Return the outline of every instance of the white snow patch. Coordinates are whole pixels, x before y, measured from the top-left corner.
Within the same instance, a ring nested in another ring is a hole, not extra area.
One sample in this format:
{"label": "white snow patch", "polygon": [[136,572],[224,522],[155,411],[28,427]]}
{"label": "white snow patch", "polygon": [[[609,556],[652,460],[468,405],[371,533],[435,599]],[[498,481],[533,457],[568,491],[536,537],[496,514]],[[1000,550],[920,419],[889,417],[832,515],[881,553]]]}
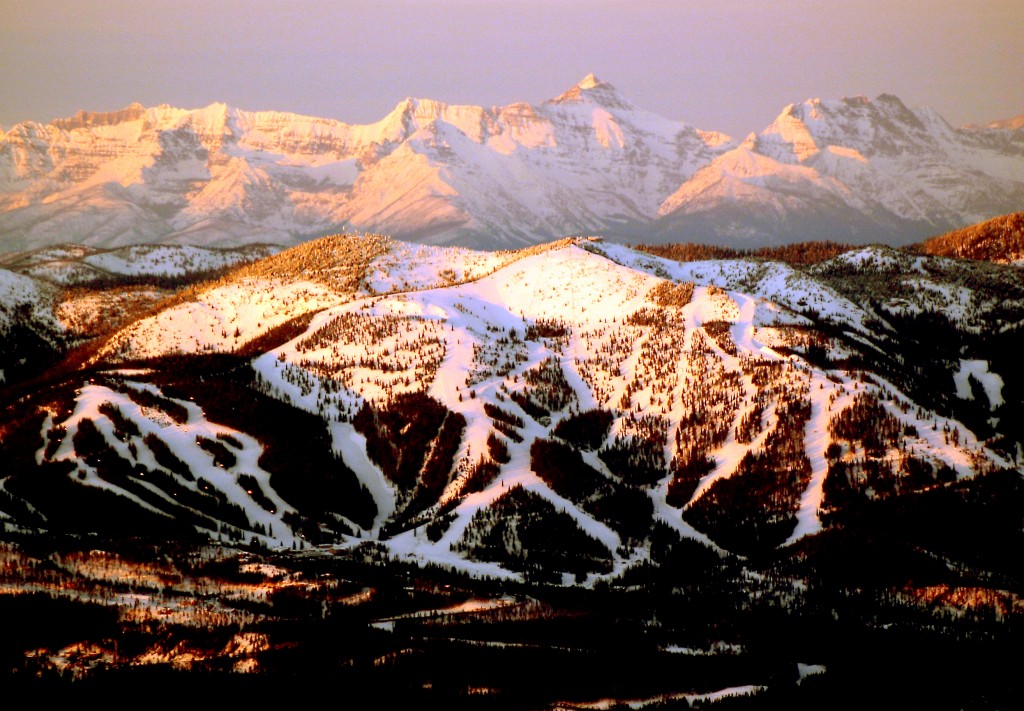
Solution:
{"label": "white snow patch", "polygon": [[712,702],[726,697],[754,695],[769,688],[762,685],[744,685],[721,689],[713,692],[703,693],[683,693],[667,694],[641,699],[602,699],[590,702],[573,702],[565,704],[568,708],[579,709],[592,709],[598,711],[605,711],[609,709],[624,707],[631,709],[639,709],[656,704],[661,704],[668,701],[684,700],[691,704],[695,702]]}
{"label": "white snow patch", "polygon": [[973,392],[969,380],[970,376],[974,377],[981,385],[989,402],[990,410],[994,410],[1003,404],[1002,390],[1004,383],[1002,378],[999,374],[989,371],[989,362],[985,360],[970,360],[960,359],[960,368],[953,376],[956,387],[956,393],[959,398],[969,400],[974,400]]}
{"label": "white snow patch", "polygon": [[826,673],[827,669],[824,665],[816,664],[797,663],[798,673],[798,685],[804,681],[808,677]]}

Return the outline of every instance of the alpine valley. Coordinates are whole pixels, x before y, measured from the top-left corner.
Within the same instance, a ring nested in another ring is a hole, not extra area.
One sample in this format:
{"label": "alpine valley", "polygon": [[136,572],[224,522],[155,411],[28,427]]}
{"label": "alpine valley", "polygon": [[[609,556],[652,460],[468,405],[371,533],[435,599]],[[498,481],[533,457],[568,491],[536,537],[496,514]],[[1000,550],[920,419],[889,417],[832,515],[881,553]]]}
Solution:
{"label": "alpine valley", "polygon": [[5,250],[24,250],[70,242],[109,249],[143,242],[220,246],[272,243],[291,245],[311,237],[351,230],[383,233],[411,242],[512,249],[575,234],[600,234],[613,241],[693,241],[749,247],[811,240],[903,244],[1020,209],[1024,202],[1024,130],[1019,119],[955,129],[930,109],[910,109],[892,95],[809,101],[785,107],[768,127],[741,140],[657,116],[632,104],[611,85],[590,74],[564,94],[535,106],[520,102],[502,107],[457,106],[426,99],[406,99],[377,123],[363,125],[277,112],[252,112],[217,104],[195,110],[135,105],[110,113],[86,113],[44,124],[26,122],[0,132],[0,242]]}
{"label": "alpine valley", "polygon": [[[907,248],[815,242],[754,251],[697,245],[629,246],[585,236],[489,253],[348,232],[288,247],[116,246],[143,229],[155,240],[245,241],[242,234],[291,235],[341,221],[382,226],[436,240],[486,232],[502,243],[524,242],[589,221],[668,236],[688,213],[744,235],[793,219],[822,220],[835,208],[851,230],[951,225],[1021,198],[1020,129],[958,131],[889,97],[789,107],[770,129],[739,144],[645,115],[592,77],[554,102],[486,111],[410,101],[376,127],[360,127],[214,107],[198,112],[141,108],[8,132],[2,165],[18,191],[3,219],[19,240],[82,239],[6,255],[0,266],[0,618],[4,625],[0,672],[5,687],[105,694],[168,688],[264,700],[302,688],[331,694],[347,707],[514,708],[911,706],[1001,708],[1020,700],[1017,662],[1024,611],[1024,374],[1024,291],[1020,213]],[[914,191],[887,180],[915,164]]]}

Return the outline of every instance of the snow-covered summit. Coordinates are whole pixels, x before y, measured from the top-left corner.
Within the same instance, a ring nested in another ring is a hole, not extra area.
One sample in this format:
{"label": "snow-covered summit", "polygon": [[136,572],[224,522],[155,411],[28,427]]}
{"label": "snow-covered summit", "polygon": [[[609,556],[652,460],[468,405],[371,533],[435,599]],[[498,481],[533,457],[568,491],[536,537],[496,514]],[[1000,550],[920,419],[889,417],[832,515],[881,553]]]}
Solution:
{"label": "snow-covered summit", "polygon": [[590,73],[575,85],[582,90],[592,89],[605,83],[599,80],[594,73]]}
{"label": "snow-covered summit", "polygon": [[67,240],[108,247],[143,241],[174,241],[219,246],[252,241],[288,243],[348,226],[429,242],[460,241],[515,246],[572,233],[597,232],[642,224],[681,181],[727,146],[727,139],[637,109],[607,83],[588,77],[557,99],[537,106],[519,103],[503,107],[456,106],[429,99],[406,98],[380,121],[364,125],[273,111],[253,112],[218,104],[191,110],[133,105],[115,113],[85,113],[49,124],[20,123],[0,140],[0,231],[7,249],[27,249]]}
{"label": "snow-covered summit", "polygon": [[786,107],[768,127],[702,168],[659,207],[663,233],[698,237],[709,233],[735,243],[759,236],[786,242],[794,232],[808,239],[839,239],[855,242],[910,242],[914,235],[936,234],[989,216],[1014,211],[1024,198],[1024,140],[1008,131],[984,136],[952,128],[932,109],[910,109],[894,95],[882,94],[872,101],[862,96],[832,100],[813,99]]}
{"label": "snow-covered summit", "polygon": [[148,241],[228,246],[257,242],[288,244],[350,228],[388,234],[414,242],[512,248],[574,234],[599,234],[621,240],[796,241],[819,237],[849,241],[912,240],[1017,209],[1024,200],[1024,137],[1015,129],[955,130],[929,109],[908,109],[897,97],[816,99],[788,106],[767,128],[741,142],[642,110],[609,83],[589,74],[561,95],[536,105],[520,103],[488,108],[409,97],[377,122],[360,125],[278,111],[248,111],[218,103],[194,109],[134,104],[113,112],[85,112],[47,124],[25,122],[0,135],[0,236],[5,250],[31,249],[71,241],[107,248]]}
{"label": "snow-covered summit", "polygon": [[631,109],[636,107],[627,99],[611,84],[597,78],[594,73],[590,73],[571,88],[548,102],[549,104],[570,103],[587,103],[599,105],[608,108]]}

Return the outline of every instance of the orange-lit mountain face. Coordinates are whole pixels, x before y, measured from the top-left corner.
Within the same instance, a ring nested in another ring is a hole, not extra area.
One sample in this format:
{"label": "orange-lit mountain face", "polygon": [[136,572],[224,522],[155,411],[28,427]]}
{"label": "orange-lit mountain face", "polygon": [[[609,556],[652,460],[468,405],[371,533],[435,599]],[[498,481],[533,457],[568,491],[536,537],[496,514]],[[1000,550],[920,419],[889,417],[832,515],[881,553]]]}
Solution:
{"label": "orange-lit mountain face", "polygon": [[47,124],[23,123],[0,135],[0,246],[9,251],[69,242],[110,247],[146,241],[222,246],[266,242],[288,244],[346,228],[390,234],[411,241],[491,247],[523,246],[570,234],[601,234],[613,239],[653,241],[700,240],[747,246],[812,239],[906,242],[1017,209],[1024,201],[1024,134],[1014,122],[978,129],[953,129],[931,110],[910,110],[894,97],[813,100],[787,107],[771,125],[741,142],[639,109],[608,83],[589,75],[562,95],[536,106],[522,103],[490,108],[407,98],[378,123],[362,125],[279,112],[250,112],[218,104],[195,110],[134,105],[113,113],[85,113]]}

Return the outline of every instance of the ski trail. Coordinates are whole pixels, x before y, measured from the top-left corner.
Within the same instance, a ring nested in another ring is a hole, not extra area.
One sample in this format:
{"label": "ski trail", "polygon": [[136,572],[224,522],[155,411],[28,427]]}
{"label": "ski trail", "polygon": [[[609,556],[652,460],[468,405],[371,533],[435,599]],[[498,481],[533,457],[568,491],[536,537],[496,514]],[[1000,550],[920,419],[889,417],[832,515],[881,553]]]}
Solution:
{"label": "ski trail", "polygon": [[732,325],[730,330],[733,341],[739,351],[745,351],[752,355],[761,353],[762,346],[754,342],[753,337],[754,330],[753,321],[756,310],[757,300],[735,291],[729,291],[729,295],[739,307],[739,317]]}
{"label": "ski trail", "polygon": [[[837,386],[816,372],[811,382],[811,415],[805,426],[804,440],[805,452],[811,464],[811,476],[809,484],[802,494],[796,515],[797,523],[795,529],[782,546],[787,546],[806,536],[816,534],[823,529],[818,513],[823,500],[823,485],[828,473],[828,462],[825,456],[825,449],[832,442],[828,427],[832,414],[829,409],[829,397]],[[846,406],[845,397],[837,401],[839,409]],[[844,388],[840,387],[840,392],[844,392]]]}
{"label": "ski trail", "polygon": [[341,455],[344,462],[356,475],[371,496],[378,510],[369,533],[371,538],[376,539],[383,524],[394,514],[396,507],[396,497],[394,489],[389,485],[379,467],[370,460],[367,454],[365,437],[359,433],[349,423],[331,423],[330,429],[334,451]]}

